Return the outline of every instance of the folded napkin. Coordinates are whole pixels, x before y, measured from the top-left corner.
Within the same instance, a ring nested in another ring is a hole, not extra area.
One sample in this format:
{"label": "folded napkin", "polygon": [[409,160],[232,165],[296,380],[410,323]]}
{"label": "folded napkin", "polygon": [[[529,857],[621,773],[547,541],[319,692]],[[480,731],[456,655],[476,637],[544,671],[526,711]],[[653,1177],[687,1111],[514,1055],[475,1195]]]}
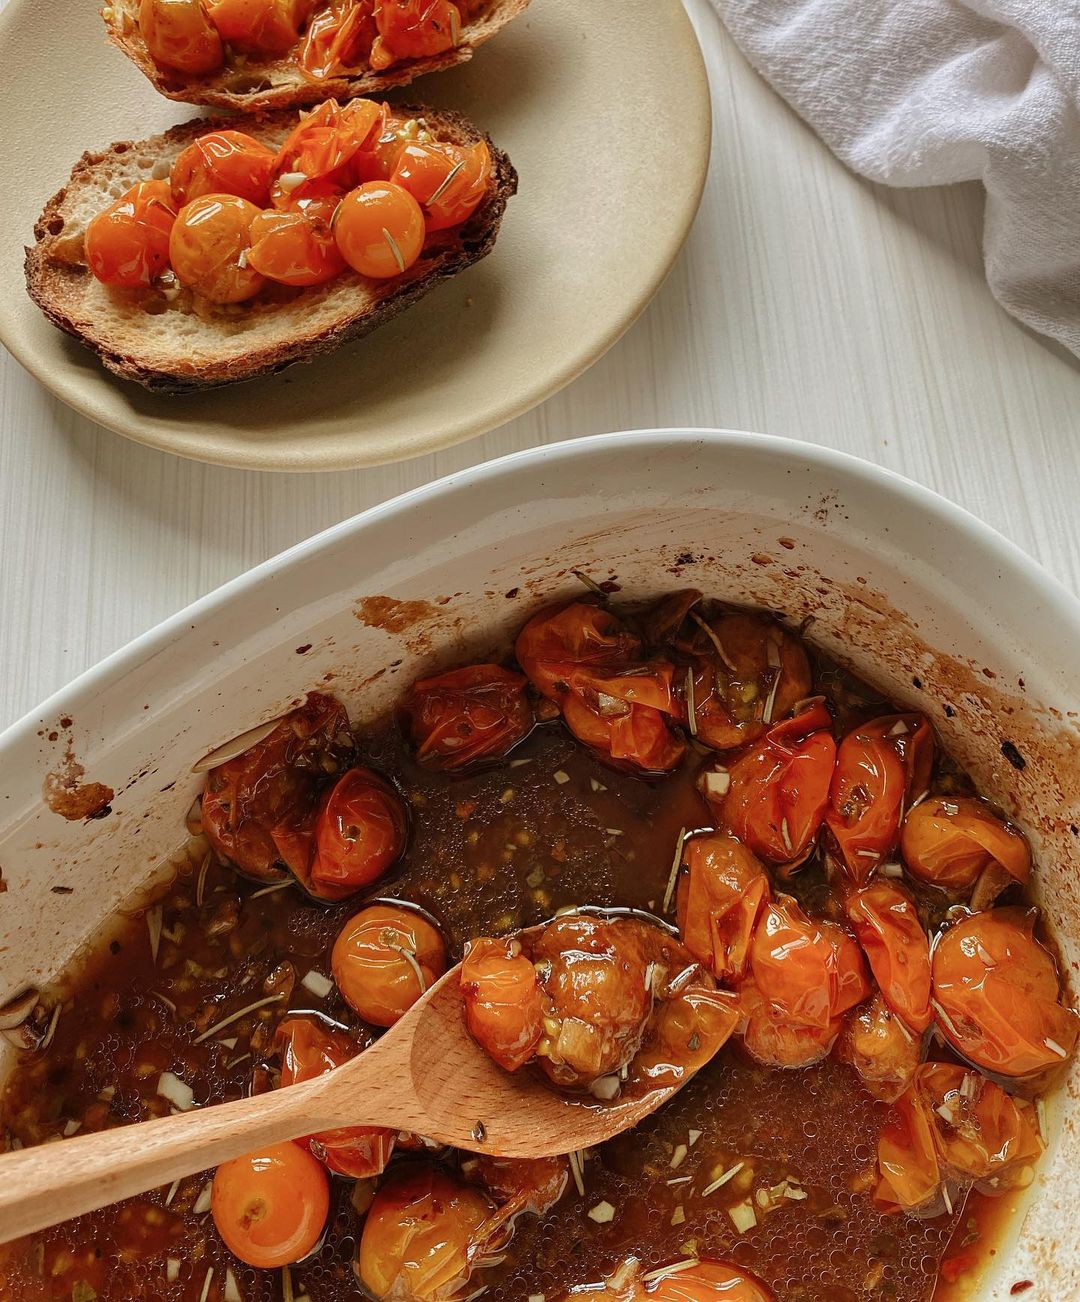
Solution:
{"label": "folded napkin", "polygon": [[1000,304],[1023,323],[1080,352],[1080,0],[712,0],[750,62],[853,170],[872,180],[894,186],[925,186],[977,179],[987,188],[983,252],[989,285]]}

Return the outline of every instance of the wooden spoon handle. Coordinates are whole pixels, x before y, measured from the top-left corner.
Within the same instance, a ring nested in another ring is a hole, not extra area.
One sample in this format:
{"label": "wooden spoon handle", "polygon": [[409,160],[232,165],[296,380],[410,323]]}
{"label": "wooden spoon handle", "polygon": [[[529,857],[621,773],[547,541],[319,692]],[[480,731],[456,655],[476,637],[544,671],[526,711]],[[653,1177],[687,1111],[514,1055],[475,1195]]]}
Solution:
{"label": "wooden spoon handle", "polygon": [[0,1157],[0,1243],[7,1241],[157,1187],[260,1148],[334,1126],[320,1106],[327,1076],[281,1090],[138,1124],[46,1144]]}

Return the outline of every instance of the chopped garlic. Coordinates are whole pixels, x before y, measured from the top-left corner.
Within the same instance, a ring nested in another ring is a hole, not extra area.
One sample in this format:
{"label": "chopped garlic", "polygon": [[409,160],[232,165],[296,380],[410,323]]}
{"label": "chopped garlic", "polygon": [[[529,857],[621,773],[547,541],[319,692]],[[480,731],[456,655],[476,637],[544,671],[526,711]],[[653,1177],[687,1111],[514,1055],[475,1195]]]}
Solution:
{"label": "chopped garlic", "polygon": [[740,1234],[745,1233],[757,1225],[757,1219],[751,1201],[748,1199],[727,1209],[728,1214],[735,1228]]}
{"label": "chopped garlic", "polygon": [[570,782],[570,776],[563,770],[561,769],[556,771],[553,775],[554,781],[561,786]]}
{"label": "chopped garlic", "polygon": [[334,989],[333,982],[321,973],[313,969],[302,978],[301,985],[310,991],[316,998],[323,999],[327,998]]}
{"label": "chopped garlic", "polygon": [[203,1214],[211,1210],[212,1198],[212,1182],[208,1182],[201,1191],[194,1205],[193,1210],[194,1214]]}
{"label": "chopped garlic", "polygon": [[157,1094],[165,1098],[180,1111],[192,1110],[194,1104],[194,1098],[193,1089],[169,1070],[160,1074],[156,1090]]}
{"label": "chopped garlic", "polygon": [[679,1143],[675,1148],[669,1163],[672,1168],[678,1168],[685,1159],[688,1153],[687,1145]]}
{"label": "chopped garlic", "polygon": [[591,1220],[599,1224],[607,1224],[613,1221],[615,1216],[615,1208],[608,1201],[602,1201],[589,1210],[587,1214]]}

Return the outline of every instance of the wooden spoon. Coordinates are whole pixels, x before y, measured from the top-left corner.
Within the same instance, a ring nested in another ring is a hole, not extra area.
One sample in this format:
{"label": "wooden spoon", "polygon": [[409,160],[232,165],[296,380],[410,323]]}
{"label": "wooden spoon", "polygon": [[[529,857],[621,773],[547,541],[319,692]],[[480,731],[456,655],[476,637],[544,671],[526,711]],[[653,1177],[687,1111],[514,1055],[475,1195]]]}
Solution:
{"label": "wooden spoon", "polygon": [[32,1148],[0,1157],[0,1243],[8,1241],[273,1144],[340,1127],[369,1125],[413,1132],[454,1147],[499,1156],[526,1158],[555,1155],[596,1145],[629,1128],[666,1101],[679,1087],[659,1088],[603,1105],[560,1096],[528,1073],[509,1074],[496,1065],[470,1037],[462,1016],[458,966],[450,970],[374,1045],[325,1076],[257,1096]]}

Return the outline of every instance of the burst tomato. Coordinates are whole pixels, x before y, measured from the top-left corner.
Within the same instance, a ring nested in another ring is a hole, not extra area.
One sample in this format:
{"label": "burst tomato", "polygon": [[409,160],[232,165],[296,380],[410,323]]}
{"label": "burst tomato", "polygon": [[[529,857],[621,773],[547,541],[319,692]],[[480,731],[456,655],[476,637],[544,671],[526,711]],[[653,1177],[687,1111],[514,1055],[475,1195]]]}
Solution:
{"label": "burst tomato", "polygon": [[510,938],[500,939],[480,938],[470,943],[461,968],[461,987],[467,1027],[472,1035],[498,1064],[508,1071],[516,1071],[531,1059],[543,1033],[543,1004],[534,964],[522,951],[520,942]]}
{"label": "burst tomato", "polygon": [[836,755],[836,744],[829,730],[832,720],[822,702],[810,709],[771,728],[764,739],[737,759],[727,771],[726,791],[715,797],[709,794],[716,781],[706,776],[705,795],[718,810],[719,821],[758,856],[777,864],[797,866],[812,852],[827,808]]}
{"label": "burst tomato", "polygon": [[878,1181],[874,1193],[874,1201],[887,1211],[901,1210],[926,1214],[944,1209],[941,1200],[941,1174],[931,1125],[924,1106],[914,1089],[909,1088],[893,1103],[891,1116],[879,1134],[877,1155]]}
{"label": "burst tomato", "polygon": [[678,917],[680,932],[687,949],[719,981],[729,984],[741,981],[746,975],[751,941],[762,907],[772,898],[769,882],[760,864],[751,852],[738,842],[725,835],[691,837],[685,848],[686,871],[680,879],[678,895]]}
{"label": "burst tomato", "polygon": [[375,17],[378,33],[370,54],[371,67],[376,70],[383,70],[399,60],[426,58],[443,53],[457,46],[460,40],[462,21],[460,8],[449,0],[376,0]]}
{"label": "burst tomato", "polygon": [[930,1004],[931,978],[929,943],[914,902],[904,891],[892,883],[880,880],[853,893],[846,902],[848,918],[865,953],[874,977],[886,1001],[908,1027],[920,1034],[927,1029],[932,1019]]}
{"label": "burst tomato", "polygon": [[281,182],[296,180],[297,184],[330,178],[347,189],[351,182],[345,171],[356,155],[372,144],[382,133],[389,114],[386,106],[367,99],[354,99],[343,105],[334,100],[325,101],[300,121],[279,150],[275,169]]}
{"label": "burst tomato", "polygon": [[315,825],[315,852],[307,885],[313,894],[325,899],[341,899],[375,882],[399,859],[405,848],[408,826],[406,807],[398,792],[384,779],[369,769],[359,767],[348,770],[322,797]]}
{"label": "burst tomato", "polygon": [[226,194],[209,194],[193,200],[182,208],[171,231],[169,253],[172,268],[181,283],[213,303],[235,303],[250,299],[265,285],[264,277],[245,263],[251,242],[251,227],[260,210],[245,199]]}
{"label": "burst tomato", "polygon": [[853,728],[841,741],[825,820],[846,873],[858,885],[863,885],[897,845],[904,809],[925,793],[931,774],[934,755],[934,737],[927,721],[918,714],[884,716]]}
{"label": "burst tomato", "polygon": [[298,41],[301,29],[314,7],[315,0],[207,0],[208,14],[222,39],[244,51],[268,55],[282,55],[291,49]]}
{"label": "burst tomato", "polygon": [[392,1026],[446,970],[446,946],[438,930],[416,911],[396,906],[376,904],[363,909],[347,923],[339,935],[332,951],[332,969],[336,983],[344,998],[364,1020],[378,1026]]}
{"label": "burst tomato", "polygon": [[644,1290],[641,1296],[649,1302],[775,1302],[773,1293],[755,1277],[745,1270],[726,1263],[703,1260],[691,1268],[662,1276]]}
{"label": "burst tomato", "polygon": [[973,915],[947,929],[936,946],[932,962],[933,990],[938,1023],[947,1040],[958,1052],[982,1069],[1010,1077],[1025,1077],[1062,1064],[1074,1050],[1080,1024],[1077,1014],[1060,1003],[1061,983],[1054,957],[1033,937],[1034,913],[1016,909],[996,909]]}
{"label": "burst tomato", "polygon": [[1027,840],[1019,830],[996,816],[985,801],[972,797],[949,796],[929,798],[910,811],[905,819],[900,842],[901,853],[908,872],[918,879],[951,892],[966,892],[984,872],[995,867],[1001,869],[1005,880],[1026,883],[1030,877],[1032,858]]}
{"label": "burst tomato", "polygon": [[541,1217],[561,1199],[569,1183],[570,1174],[567,1159],[561,1156],[532,1159],[501,1158],[482,1155],[471,1159],[461,1168],[470,1180],[482,1184],[510,1216],[523,1210]]}
{"label": "burst tomato", "polygon": [[391,179],[409,192],[422,207],[428,232],[445,229],[462,224],[474,213],[489,190],[492,168],[490,149],[482,139],[467,148],[446,143],[409,143],[401,151]]}
{"label": "burst tomato", "polygon": [[361,275],[375,279],[390,279],[403,274],[416,264],[422,252],[425,236],[423,213],[413,197],[400,187],[389,182],[364,182],[345,196],[335,215],[334,232],[338,247],[345,261]]}
{"label": "burst tomato", "polygon": [[168,184],[162,180],[137,183],[117,201],[95,216],[88,225],[85,237],[85,250],[88,264],[96,278],[106,284],[128,287],[145,286],[169,268],[169,238],[178,214]]}
{"label": "burst tomato", "polygon": [[276,154],[249,135],[238,131],[223,130],[202,135],[179,154],[172,167],[170,177],[172,193],[178,207],[208,194],[230,194],[245,199],[262,209],[268,202]]}
{"label": "burst tomato", "polygon": [[363,71],[369,59],[372,45],[378,33],[374,18],[374,0],[331,0],[330,4],[315,15],[304,38],[298,57],[298,65],[305,74],[315,80],[322,80]]}
{"label": "burst tomato", "polygon": [[729,991],[715,989],[710,978],[699,972],[692,977],[687,985],[658,1004],[631,1069],[634,1080],[651,1089],[676,1089],[708,1063],[738,1029],[742,1015],[738,996]]}
{"label": "burst tomato", "polygon": [[275,282],[297,287],[313,286],[327,282],[344,270],[345,266],[328,223],[301,211],[291,212],[269,210],[261,213],[253,222],[250,230],[251,247],[248,253],[248,265]]}
{"label": "burst tomato", "polygon": [[526,692],[527,679],[491,663],[467,667],[416,682],[401,706],[419,763],[435,769],[456,770],[477,762],[502,758],[532,730],[535,715]]}
{"label": "burst tomato", "polygon": [[229,1250],[247,1264],[264,1269],[278,1268],[303,1259],[313,1250],[322,1233],[329,1207],[329,1182],[324,1168],[304,1147],[286,1142],[220,1165],[213,1179],[211,1208],[216,1228]]}
{"label": "burst tomato", "polygon": [[870,1093],[885,1102],[893,1102],[911,1083],[921,1060],[922,1043],[892,1011],[879,992],[871,1001],[854,1011],[843,1031],[838,1048],[839,1055],[851,1064]]}
{"label": "burst tomato", "polygon": [[220,35],[205,14],[201,0],[141,0],[139,7],[139,29],[151,58],[164,67],[194,76],[207,74],[221,67],[224,61],[224,51]]}
{"label": "burst tomato", "polygon": [[842,1029],[844,1019],[837,1017],[822,1029],[797,1023],[764,997],[751,976],[739,984],[738,993],[740,1021],[739,1032],[746,1052],[758,1062],[769,1067],[792,1069],[809,1066],[825,1057]]}

